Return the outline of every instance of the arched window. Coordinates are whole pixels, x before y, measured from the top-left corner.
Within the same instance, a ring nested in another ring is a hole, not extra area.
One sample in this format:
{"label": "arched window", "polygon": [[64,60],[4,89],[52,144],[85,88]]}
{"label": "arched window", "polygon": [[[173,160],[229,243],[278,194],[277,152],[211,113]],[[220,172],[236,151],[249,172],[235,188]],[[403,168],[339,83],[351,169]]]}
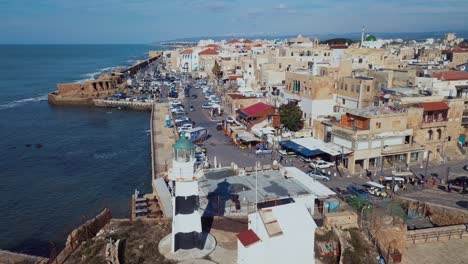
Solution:
{"label": "arched window", "polygon": [[441,129],[437,129],[437,138],[439,141],[442,137],[442,130]]}
{"label": "arched window", "polygon": [[434,139],[433,138],[433,131],[431,130],[429,130],[427,135],[427,139],[430,140]]}

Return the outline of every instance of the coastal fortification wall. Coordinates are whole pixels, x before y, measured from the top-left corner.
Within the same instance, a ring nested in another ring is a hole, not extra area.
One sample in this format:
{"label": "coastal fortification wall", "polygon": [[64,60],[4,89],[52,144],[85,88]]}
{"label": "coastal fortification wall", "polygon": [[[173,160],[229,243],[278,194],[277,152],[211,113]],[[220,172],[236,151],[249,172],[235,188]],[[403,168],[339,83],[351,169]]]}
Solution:
{"label": "coastal fortification wall", "polygon": [[57,91],[49,94],[48,98],[50,104],[59,105],[92,105],[92,99],[113,95],[118,89],[126,87],[120,74],[101,75],[99,79],[95,80],[86,81],[82,83],[62,83],[57,85]]}

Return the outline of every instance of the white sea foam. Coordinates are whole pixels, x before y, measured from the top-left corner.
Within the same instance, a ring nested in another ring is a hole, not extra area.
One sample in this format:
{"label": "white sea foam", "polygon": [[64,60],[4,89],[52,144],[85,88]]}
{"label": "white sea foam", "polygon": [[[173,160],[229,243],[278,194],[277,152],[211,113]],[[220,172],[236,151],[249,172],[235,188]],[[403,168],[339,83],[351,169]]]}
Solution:
{"label": "white sea foam", "polygon": [[102,68],[95,72],[87,73],[80,76],[83,77],[75,81],[73,82],[75,83],[79,83],[83,82],[97,79],[99,76],[101,74],[105,72],[109,72],[115,69],[119,68],[123,68],[126,66],[111,66],[113,67],[108,67]]}
{"label": "white sea foam", "polygon": [[43,95],[41,96],[35,97],[22,99],[2,104],[0,104],[0,110],[5,109],[11,108],[29,103],[44,101],[48,100],[47,99],[47,95]]}

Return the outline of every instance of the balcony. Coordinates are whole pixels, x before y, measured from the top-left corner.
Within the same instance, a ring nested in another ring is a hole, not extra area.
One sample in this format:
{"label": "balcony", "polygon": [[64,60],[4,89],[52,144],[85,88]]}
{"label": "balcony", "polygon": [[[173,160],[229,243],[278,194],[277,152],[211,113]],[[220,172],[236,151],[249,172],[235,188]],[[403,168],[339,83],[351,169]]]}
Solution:
{"label": "balcony", "polygon": [[444,117],[438,118],[434,118],[428,117],[430,118],[423,119],[420,125],[421,128],[426,128],[435,127],[446,126],[447,124],[448,118]]}
{"label": "balcony", "polygon": [[424,145],[418,144],[404,144],[400,145],[390,146],[385,146],[381,151],[382,155],[392,155],[405,153],[424,150]]}

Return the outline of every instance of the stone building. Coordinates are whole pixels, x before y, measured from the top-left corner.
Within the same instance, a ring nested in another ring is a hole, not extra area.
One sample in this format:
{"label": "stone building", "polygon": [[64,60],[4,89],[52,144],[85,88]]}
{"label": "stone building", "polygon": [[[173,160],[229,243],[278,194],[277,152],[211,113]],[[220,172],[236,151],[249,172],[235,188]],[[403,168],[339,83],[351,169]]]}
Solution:
{"label": "stone building", "polygon": [[336,99],[336,107],[342,110],[346,108],[364,108],[369,106],[378,105],[380,90],[378,85],[373,77],[357,76],[353,77],[344,77],[339,80],[336,91],[337,94]]}
{"label": "stone building", "polygon": [[331,142],[353,151],[341,161],[343,166],[353,173],[362,171],[366,169],[373,171],[378,171],[384,168],[391,168],[405,164],[416,163],[422,159],[423,146],[412,143],[413,130],[407,127],[407,114],[404,110],[387,107],[368,107],[368,108],[348,110],[341,120],[333,125],[331,131]]}
{"label": "stone building", "polygon": [[303,112],[305,123],[305,125],[311,127],[312,125],[312,120],[321,115],[327,115],[333,113],[333,107],[335,103],[335,78],[328,76],[315,76],[308,71],[298,71],[294,72],[286,72],[285,89],[280,94],[280,96],[282,103],[294,102],[298,104]]}

